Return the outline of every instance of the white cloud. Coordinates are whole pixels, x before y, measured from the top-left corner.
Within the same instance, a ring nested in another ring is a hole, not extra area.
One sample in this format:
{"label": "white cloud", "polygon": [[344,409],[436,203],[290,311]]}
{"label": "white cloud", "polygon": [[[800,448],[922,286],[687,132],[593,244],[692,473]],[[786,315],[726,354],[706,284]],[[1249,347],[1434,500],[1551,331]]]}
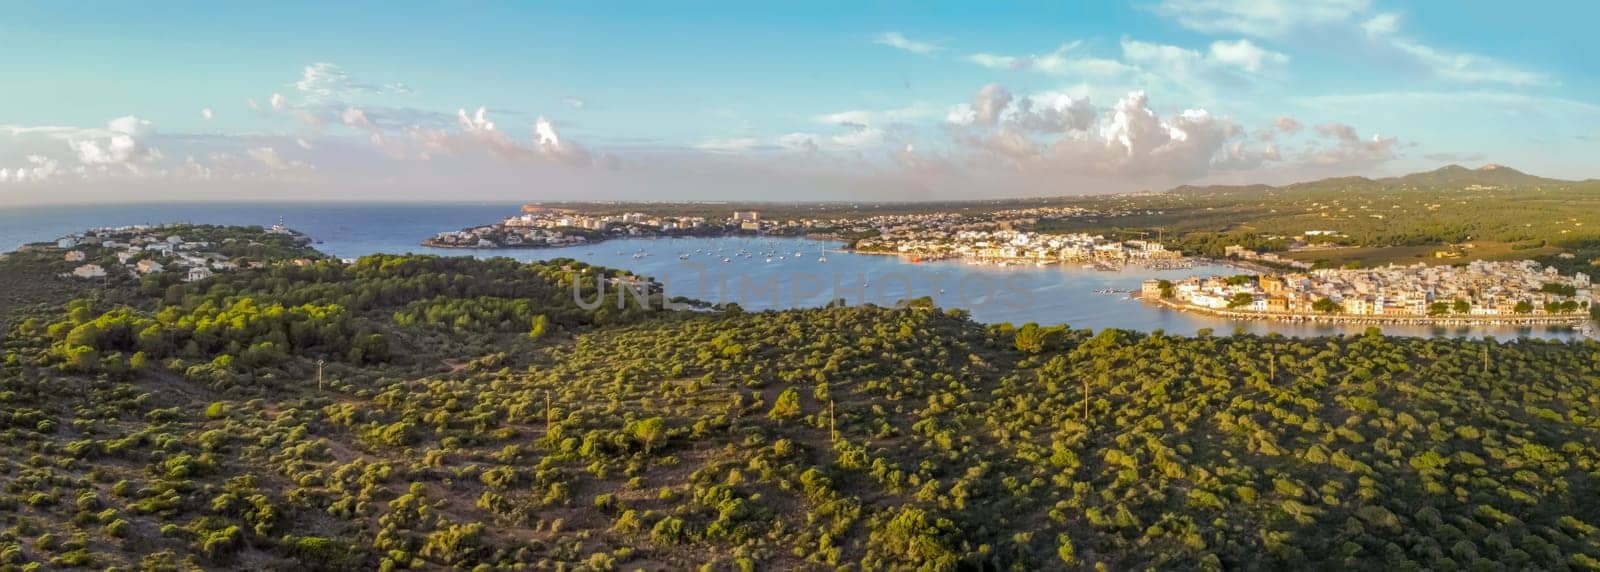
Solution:
{"label": "white cloud", "polygon": [[941,107],[928,103],[918,102],[903,107],[879,110],[856,109],[816,116],[813,120],[825,124],[843,126],[881,126],[936,117],[940,114]]}
{"label": "white cloud", "polygon": [[1238,33],[1267,38],[1282,38],[1305,29],[1346,22],[1351,14],[1367,10],[1371,0],[1327,0],[1313,1],[1291,0],[1162,0],[1152,8],[1157,14],[1174,19],[1186,28],[1207,33]]}
{"label": "white cloud", "polygon": [[954,112],[957,142],[973,152],[963,163],[976,170],[999,168],[1012,170],[1028,177],[1074,176],[1119,180],[1124,185],[1131,181],[1180,182],[1203,178],[1215,172],[1256,169],[1283,159],[1276,144],[1254,150],[1243,129],[1229,118],[1217,116],[1204,109],[1191,109],[1166,117],[1156,113],[1144,91],[1135,90],[1120,98],[1097,124],[1096,111],[1087,100],[1056,93],[1037,94],[1014,99],[1000,109],[993,124],[979,121],[977,107],[1005,101],[1000,87],[986,86],[971,104]]}
{"label": "white cloud", "polygon": [[68,143],[81,164],[92,166],[122,166],[132,169],[137,169],[135,162],[159,157],[159,152],[144,145],[140,140],[151,132],[151,122],[132,116],[125,116],[111,120],[104,131],[86,130],[68,139]]}
{"label": "white cloud", "polygon": [[1413,57],[1416,61],[1440,78],[1465,83],[1498,83],[1521,87],[1549,84],[1550,80],[1543,74],[1522,69],[1491,58],[1467,53],[1445,51],[1406,38],[1392,38],[1391,43],[1394,48]]}
{"label": "white cloud", "polygon": [[270,98],[270,105],[273,110],[280,111],[287,109],[288,105],[286,98],[278,93],[274,93]]}
{"label": "white cloud", "polygon": [[[1305,41],[1301,38],[1336,38],[1338,42],[1367,41],[1387,57],[1403,58],[1445,80],[1466,83],[1495,83],[1516,86],[1546,85],[1553,82],[1546,75],[1481,55],[1439,48],[1400,34],[1401,17],[1393,12],[1372,13],[1370,0],[1163,0],[1152,8],[1156,13],[1174,19],[1182,26],[1206,33],[1234,33],[1286,42]],[[1219,54],[1213,44],[1213,53],[1235,60],[1242,59],[1247,62],[1253,57],[1245,50],[1225,46]]]}
{"label": "white cloud", "polygon": [[50,181],[63,172],[60,165],[59,161],[45,156],[30,154],[25,157],[26,164],[12,169],[0,168],[0,182],[14,182],[19,183]]}
{"label": "white cloud", "polygon": [[581,98],[573,96],[563,97],[562,102],[574,110],[583,110],[587,104],[585,100]]}
{"label": "white cloud", "polygon": [[984,67],[1020,71],[1027,70],[1057,76],[1084,76],[1101,78],[1124,76],[1134,73],[1137,69],[1115,60],[1077,54],[1082,43],[1076,41],[1060,45],[1056,50],[1048,53],[1019,56],[1000,55],[988,53],[976,53],[968,56],[966,60]]}
{"label": "white cloud", "polygon": [[939,46],[930,43],[911,40],[899,32],[887,32],[875,37],[874,43],[887,46],[917,54],[927,55],[940,50]]}
{"label": "white cloud", "polygon": [[251,158],[255,159],[268,168],[274,170],[285,170],[291,167],[289,162],[283,159],[276,149],[271,147],[259,147],[248,150],[247,153]]}
{"label": "white cloud", "polygon": [[1368,19],[1362,23],[1362,28],[1367,34],[1375,36],[1384,36],[1396,33],[1399,29],[1400,19],[1400,15],[1392,12],[1384,12],[1376,15]]}
{"label": "white cloud", "polygon": [[368,117],[364,110],[358,107],[351,106],[341,113],[341,120],[343,124],[349,127],[369,131],[374,131],[378,128]]}
{"label": "white cloud", "polygon": [[539,116],[533,125],[534,141],[535,149],[546,158],[563,164],[581,166],[590,164],[592,160],[588,151],[582,147],[572,142],[563,140],[557,132],[553,124],[545,117]]}
{"label": "white cloud", "polygon": [[694,144],[693,148],[704,151],[719,153],[735,153],[755,150],[767,147],[760,139],[752,137],[740,137],[742,138],[706,139]]}
{"label": "white cloud", "polygon": [[1210,45],[1210,58],[1217,63],[1233,66],[1248,72],[1254,73],[1261,71],[1264,66],[1286,64],[1290,58],[1284,54],[1263,49],[1246,39],[1241,39],[1236,41],[1217,41]]}
{"label": "white cloud", "polygon": [[402,83],[377,84],[360,81],[336,64],[325,62],[316,62],[304,67],[301,78],[292,84],[308,101],[340,100],[369,95],[406,94],[411,92],[410,88]]}
{"label": "white cloud", "polygon": [[205,107],[200,110],[200,115],[204,120],[209,121],[213,119],[214,115],[212,109],[209,107]]}

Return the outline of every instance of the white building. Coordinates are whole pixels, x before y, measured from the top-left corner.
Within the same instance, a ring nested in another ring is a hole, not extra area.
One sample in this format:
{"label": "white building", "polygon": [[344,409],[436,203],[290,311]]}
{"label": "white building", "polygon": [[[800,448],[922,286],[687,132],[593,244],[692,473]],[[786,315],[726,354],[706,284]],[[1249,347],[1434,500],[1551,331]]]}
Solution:
{"label": "white building", "polygon": [[194,267],[189,269],[185,281],[188,282],[193,282],[206,279],[212,276],[213,274],[209,269],[202,267]]}

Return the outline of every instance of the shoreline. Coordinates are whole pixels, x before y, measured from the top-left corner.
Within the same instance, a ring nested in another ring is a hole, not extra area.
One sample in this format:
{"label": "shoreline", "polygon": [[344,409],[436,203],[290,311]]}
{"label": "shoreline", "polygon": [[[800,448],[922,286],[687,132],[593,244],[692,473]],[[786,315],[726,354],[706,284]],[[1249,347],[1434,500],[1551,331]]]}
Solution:
{"label": "shoreline", "polygon": [[1582,314],[1567,316],[1534,315],[1526,316],[1476,316],[1439,318],[1415,315],[1395,316],[1367,315],[1270,313],[1207,308],[1158,298],[1151,299],[1135,293],[1131,298],[1177,311],[1194,313],[1232,319],[1298,323],[1317,323],[1373,325],[1460,326],[1519,326],[1562,325],[1578,327],[1591,323],[1591,318]]}

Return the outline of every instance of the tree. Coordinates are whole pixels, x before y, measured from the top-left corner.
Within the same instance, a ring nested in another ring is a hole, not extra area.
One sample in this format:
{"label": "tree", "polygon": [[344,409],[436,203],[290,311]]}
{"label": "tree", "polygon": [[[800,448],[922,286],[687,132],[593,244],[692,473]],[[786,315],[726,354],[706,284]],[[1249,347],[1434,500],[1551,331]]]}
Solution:
{"label": "tree", "polygon": [[769,419],[777,422],[781,425],[783,421],[797,417],[801,414],[801,410],[798,391],[791,387],[784,390],[776,399],[773,406],[768,415]]}
{"label": "tree", "polygon": [[1527,314],[1533,312],[1533,307],[1531,303],[1525,300],[1517,302],[1513,309],[1514,312],[1520,314]]}
{"label": "tree", "polygon": [[1467,301],[1463,299],[1455,299],[1453,303],[1453,312],[1460,314],[1465,314],[1470,312],[1471,304]]}
{"label": "tree", "polygon": [[532,339],[540,339],[545,335],[547,327],[547,317],[541,313],[533,318],[528,336]]}
{"label": "tree", "polygon": [[653,417],[636,422],[633,426],[632,434],[644,447],[646,455],[650,454],[653,444],[663,436],[665,421],[660,417]]}
{"label": "tree", "polygon": [[1315,311],[1326,314],[1336,313],[1341,309],[1338,303],[1329,298],[1320,298],[1313,303],[1312,307]]}
{"label": "tree", "polygon": [[1254,297],[1252,294],[1245,292],[1240,292],[1233,295],[1228,302],[1228,308],[1238,308],[1248,306],[1254,303]]}
{"label": "tree", "polygon": [[1449,303],[1442,301],[1431,303],[1428,309],[1428,315],[1433,316],[1442,316],[1447,314],[1451,311],[1451,307]]}

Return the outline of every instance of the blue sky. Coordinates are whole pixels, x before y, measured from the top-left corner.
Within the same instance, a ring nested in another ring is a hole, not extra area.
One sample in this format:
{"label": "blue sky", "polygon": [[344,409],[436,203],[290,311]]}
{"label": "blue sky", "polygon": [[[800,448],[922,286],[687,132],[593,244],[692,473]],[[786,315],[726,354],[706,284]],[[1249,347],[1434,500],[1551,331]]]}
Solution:
{"label": "blue sky", "polygon": [[19,203],[67,200],[207,198],[400,198],[903,199],[1049,195],[1136,190],[1199,182],[1280,182],[1335,175],[1380,175],[1459,164],[1502,163],[1547,176],[1600,177],[1591,160],[1600,152],[1600,86],[1586,29],[1600,9],[1588,2],[1387,2],[1379,0],[1147,0],[1134,2],[896,3],[371,3],[30,2],[7,5],[0,36],[0,200]]}

